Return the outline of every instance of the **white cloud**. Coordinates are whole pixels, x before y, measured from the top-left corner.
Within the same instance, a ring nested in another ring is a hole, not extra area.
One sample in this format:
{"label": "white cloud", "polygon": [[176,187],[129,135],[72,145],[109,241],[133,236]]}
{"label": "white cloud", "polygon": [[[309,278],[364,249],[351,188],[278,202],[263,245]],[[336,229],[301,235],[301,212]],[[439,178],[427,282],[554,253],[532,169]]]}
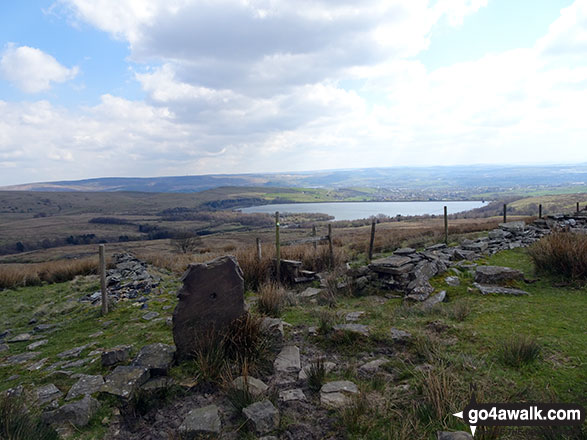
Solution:
{"label": "white cloud", "polygon": [[25,46],[16,47],[14,44],[8,44],[5,48],[0,59],[0,74],[7,80],[14,84],[23,91],[27,93],[36,93],[50,89],[52,83],[62,83],[72,79],[76,76],[79,70],[77,66],[70,68],[63,66],[52,56],[36,48]]}

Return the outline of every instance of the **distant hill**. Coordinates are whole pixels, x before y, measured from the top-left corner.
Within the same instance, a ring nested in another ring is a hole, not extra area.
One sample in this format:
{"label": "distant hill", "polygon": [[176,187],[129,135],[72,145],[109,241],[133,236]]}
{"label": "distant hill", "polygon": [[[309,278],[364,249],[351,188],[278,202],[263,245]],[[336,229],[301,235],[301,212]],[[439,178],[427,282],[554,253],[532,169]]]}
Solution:
{"label": "distant hill", "polygon": [[72,191],[95,192],[132,191],[164,193],[187,193],[228,186],[233,187],[354,188],[393,188],[418,190],[464,188],[506,189],[511,187],[532,186],[538,187],[549,186],[587,185],[587,163],[574,165],[532,166],[495,166],[483,165],[436,167],[408,167],[374,168],[283,173],[231,174],[157,177],[107,177],[81,180],[33,183],[1,187],[0,190],[23,191]]}

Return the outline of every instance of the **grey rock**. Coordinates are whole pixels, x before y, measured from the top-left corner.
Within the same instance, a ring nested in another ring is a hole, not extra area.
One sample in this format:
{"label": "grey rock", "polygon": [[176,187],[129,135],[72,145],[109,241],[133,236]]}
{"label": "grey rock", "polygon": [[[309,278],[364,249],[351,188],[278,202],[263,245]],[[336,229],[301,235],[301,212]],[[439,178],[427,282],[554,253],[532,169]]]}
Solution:
{"label": "grey rock", "polygon": [[448,246],[447,245],[443,243],[438,243],[440,244],[436,244],[428,247],[425,249],[431,251],[444,249]]}
{"label": "grey rock", "polygon": [[274,367],[277,372],[288,373],[297,373],[301,370],[301,365],[299,348],[292,345],[287,345],[289,346],[284,346],[276,358],[274,362]]}
{"label": "grey rock", "polygon": [[516,234],[522,233],[526,228],[526,224],[522,221],[514,221],[516,222],[499,223],[499,228],[507,232],[508,232]]}
{"label": "grey rock", "polygon": [[352,333],[356,333],[366,337],[370,336],[369,335],[369,327],[365,325],[359,324],[338,324],[333,326],[333,329],[337,331],[347,331]]}
{"label": "grey rock", "polygon": [[460,286],[460,279],[456,276],[449,276],[445,278],[445,283],[450,286],[455,287]]}
{"label": "grey rock", "polygon": [[376,373],[380,368],[383,365],[388,362],[388,359],[382,358],[365,363],[359,367],[359,372],[370,374]]}
{"label": "grey rock", "polygon": [[263,394],[267,391],[269,387],[265,383],[258,379],[253,377],[249,376],[245,378],[244,376],[238,376],[232,383],[234,388],[245,391],[246,390],[254,396],[259,396]]}
{"label": "grey rock", "polygon": [[101,357],[101,362],[103,366],[111,366],[128,360],[130,355],[130,351],[133,346],[127,345],[121,345],[113,348],[109,350],[102,352]]}
{"label": "grey rock", "polygon": [[[305,366],[300,371],[298,377],[300,380],[304,380],[308,378],[309,373],[311,366],[312,365],[307,365]],[[336,368],[336,364],[333,362],[327,361],[323,363],[324,369],[327,374],[334,370]]]}
{"label": "grey rock", "polygon": [[48,360],[50,358],[44,358],[32,364],[27,367],[27,370],[32,372],[33,371],[37,371],[41,369],[45,364]]}
{"label": "grey rock", "polygon": [[427,261],[422,261],[416,265],[413,272],[413,276],[418,280],[428,280],[437,274],[438,270],[437,265],[438,264]]}
{"label": "grey rock", "polygon": [[35,333],[44,332],[48,330],[53,329],[55,326],[55,324],[40,324],[36,326],[35,326],[33,330]]}
{"label": "grey rock", "polygon": [[145,367],[149,369],[152,376],[157,375],[166,375],[173,363],[176,350],[175,346],[159,343],[145,345],[140,351],[136,358],[131,365]]}
{"label": "grey rock", "polygon": [[46,339],[42,340],[40,340],[32,343],[27,346],[26,348],[29,350],[34,350],[48,343],[48,340]]}
{"label": "grey rock", "polygon": [[279,343],[283,342],[284,334],[284,323],[281,319],[277,318],[264,317],[261,323],[261,329],[265,334],[270,336],[274,340]]}
{"label": "grey rock", "polygon": [[484,295],[490,294],[492,293],[497,294],[501,294],[519,296],[529,295],[529,293],[525,291],[520,289],[510,288],[500,286],[490,285],[484,285],[477,283],[472,284]]}
{"label": "grey rock", "polygon": [[493,240],[502,240],[506,238],[506,237],[510,235],[509,233],[502,229],[497,229],[490,231],[488,234],[489,238]]}
{"label": "grey rock", "polygon": [[437,440],[473,440],[473,436],[470,434],[466,432],[462,431],[448,432],[444,431],[441,431],[437,432]]}
{"label": "grey rock", "polygon": [[462,245],[462,248],[469,251],[473,251],[479,253],[483,252],[488,249],[488,244],[485,242],[474,242],[476,243],[466,244]]}
{"label": "grey rock", "polygon": [[483,284],[501,284],[510,281],[523,280],[524,276],[522,272],[508,267],[492,266],[478,266],[475,271],[475,282]]}
{"label": "grey rock", "polygon": [[179,431],[182,435],[191,437],[201,434],[208,434],[212,433],[216,434],[220,433],[221,427],[221,421],[219,416],[218,407],[215,405],[209,405],[204,407],[198,408],[190,411],[179,427]]}
{"label": "grey rock", "polygon": [[349,395],[358,394],[358,388],[353,382],[347,381],[337,381],[333,382],[330,382],[323,385],[320,391],[320,401],[323,406],[337,408],[345,406],[350,402]]}
{"label": "grey rock", "polygon": [[424,309],[429,309],[440,303],[444,301],[446,297],[446,291],[443,290],[438,293],[437,294],[430,297],[425,301],[423,302],[422,307]]}
{"label": "grey rock", "polygon": [[299,294],[300,297],[305,298],[310,298],[318,295],[323,290],[321,289],[320,289],[312,287],[309,287]]}
{"label": "grey rock", "polygon": [[35,399],[37,404],[42,405],[49,403],[60,398],[64,394],[53,384],[46,384],[35,389],[34,391]]}
{"label": "grey rock", "polygon": [[64,405],[58,409],[53,411],[49,411],[42,414],[42,419],[47,423],[54,425],[72,424],[77,427],[82,427],[87,425],[98,410],[101,404],[95,399],[87,395],[84,398],[78,401]]}
{"label": "grey rock", "polygon": [[183,285],[178,293],[178,303],[173,314],[173,335],[178,359],[190,358],[196,348],[197,334],[225,328],[245,313],[244,302],[244,282],[241,268],[233,257],[225,256],[204,264],[191,264],[182,277]]}
{"label": "grey rock", "polygon": [[17,335],[7,340],[6,341],[6,342],[11,343],[23,342],[31,340],[32,336],[30,333],[24,333]]}
{"label": "grey rock", "polygon": [[1,343],[0,346],[0,353],[5,352],[3,351],[7,351],[9,350],[9,346],[6,344]]}
{"label": "grey rock", "polygon": [[74,368],[79,367],[88,363],[93,362],[94,359],[88,358],[84,358],[86,359],[81,359],[63,364],[63,368],[65,369],[70,368]]}
{"label": "grey rock", "polygon": [[40,355],[40,352],[29,352],[27,353],[23,353],[15,355],[9,357],[5,360],[6,364],[11,365],[16,365],[25,363],[33,359],[34,359]]}
{"label": "grey rock", "polygon": [[82,351],[89,347],[90,345],[91,344],[86,344],[81,346],[73,348],[57,354],[57,357],[64,359],[74,357],[79,357]]}
{"label": "grey rock", "polygon": [[147,321],[149,321],[159,317],[160,314],[157,312],[152,311],[147,313],[141,318]]}
{"label": "grey rock", "polygon": [[356,311],[348,313],[345,317],[345,320],[349,322],[354,322],[359,320],[365,313],[364,311]]}
{"label": "grey rock", "polygon": [[391,328],[391,337],[394,342],[403,343],[405,343],[409,341],[412,337],[411,333],[408,332],[400,329],[395,328]]}
{"label": "grey rock", "polygon": [[302,389],[298,388],[293,389],[285,390],[279,392],[279,400],[284,402],[297,401],[305,401],[306,397]]}
{"label": "grey rock", "polygon": [[346,380],[337,381],[329,382],[323,385],[320,391],[322,393],[328,393],[341,392],[353,394],[357,394],[358,390],[357,385],[350,381]]}
{"label": "grey rock", "polygon": [[413,254],[417,251],[416,250],[408,247],[409,248],[404,248],[396,249],[393,253],[393,254],[401,256],[405,256]]}
{"label": "grey rock", "polygon": [[243,409],[243,413],[257,434],[266,434],[277,429],[279,426],[280,417],[279,412],[269,400],[262,400],[264,401],[254,403]]}
{"label": "grey rock", "polygon": [[103,392],[118,396],[127,399],[133,396],[137,389],[149,379],[149,371],[147,368],[136,366],[117,366],[111,374],[107,376],[101,390]]}
{"label": "grey rock", "polygon": [[71,387],[65,399],[66,400],[71,400],[83,395],[90,395],[100,391],[104,383],[104,378],[100,375],[89,375],[81,374],[77,382]]}

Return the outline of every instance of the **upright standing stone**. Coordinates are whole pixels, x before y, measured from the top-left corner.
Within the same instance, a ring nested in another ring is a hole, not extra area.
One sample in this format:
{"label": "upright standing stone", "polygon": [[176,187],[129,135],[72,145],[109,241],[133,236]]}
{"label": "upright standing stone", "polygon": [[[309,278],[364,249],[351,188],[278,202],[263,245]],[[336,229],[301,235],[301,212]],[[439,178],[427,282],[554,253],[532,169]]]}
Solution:
{"label": "upright standing stone", "polygon": [[233,256],[224,256],[203,264],[191,264],[182,277],[183,285],[178,293],[178,302],[173,315],[173,334],[179,360],[192,357],[198,335],[225,328],[233,321],[244,313],[244,282],[241,269]]}

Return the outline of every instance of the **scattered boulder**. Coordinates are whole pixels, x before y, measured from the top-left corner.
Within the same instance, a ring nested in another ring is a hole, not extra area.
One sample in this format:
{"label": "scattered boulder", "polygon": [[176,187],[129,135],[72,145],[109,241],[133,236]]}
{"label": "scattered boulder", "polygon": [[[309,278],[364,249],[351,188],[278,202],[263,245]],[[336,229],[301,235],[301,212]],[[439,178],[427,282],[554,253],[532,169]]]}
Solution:
{"label": "scattered boulder", "polygon": [[27,350],[34,350],[48,343],[48,341],[47,339],[43,339],[32,343],[27,346]]}
{"label": "scattered boulder", "polygon": [[219,416],[218,407],[215,405],[210,405],[199,408],[190,411],[182,423],[179,428],[179,432],[184,436],[190,437],[202,434],[216,434],[220,433],[221,425],[221,420]]}
{"label": "scattered boulder", "polygon": [[288,345],[281,350],[274,362],[274,367],[277,372],[286,373],[297,373],[301,370],[300,352],[298,346]]}
{"label": "scattered boulder", "polygon": [[149,369],[152,376],[159,375],[166,375],[169,369],[173,363],[176,350],[175,346],[159,343],[145,345],[131,364],[135,366],[145,367]]}
{"label": "scattered boulder", "polygon": [[309,287],[307,288],[299,294],[300,297],[305,298],[310,298],[318,295],[323,290],[321,289],[320,289],[312,287]]}
{"label": "scattered boulder", "polygon": [[369,327],[365,325],[359,324],[338,324],[333,326],[334,331],[347,331],[353,333],[359,334],[363,336],[368,337],[369,335]]}
{"label": "scattered boulder", "polygon": [[41,406],[51,402],[60,398],[64,394],[53,384],[46,384],[35,389],[34,392],[35,399],[37,404]]}
{"label": "scattered boulder", "polygon": [[473,440],[473,436],[470,434],[466,432],[462,431],[448,432],[444,431],[441,431],[437,432],[437,440]]}
{"label": "scattered boulder", "polygon": [[24,342],[28,341],[32,339],[32,335],[29,333],[21,333],[23,334],[19,334],[7,340],[6,341],[6,342],[11,343]]}
{"label": "scattered boulder", "polygon": [[159,317],[160,314],[158,312],[152,311],[147,313],[141,318],[147,321],[149,321]]}
{"label": "scattered boulder", "polygon": [[111,374],[106,377],[105,382],[101,389],[102,392],[118,396],[124,399],[128,399],[132,397],[137,389],[149,379],[149,371],[147,368],[138,366],[117,366]]}
{"label": "scattered boulder", "polygon": [[490,294],[492,293],[497,294],[501,294],[519,296],[529,295],[529,293],[525,291],[520,289],[510,288],[500,286],[490,285],[484,285],[477,283],[472,284],[484,295]]}
{"label": "scattered boulder", "polygon": [[244,302],[244,283],[242,271],[234,257],[224,256],[203,264],[191,264],[182,277],[183,285],[178,293],[178,303],[173,314],[173,335],[179,360],[191,357],[194,349],[198,334],[225,328],[245,313]]}
{"label": "scattered boulder", "polygon": [[381,366],[388,362],[388,359],[382,358],[374,360],[373,360],[364,364],[359,367],[359,372],[369,375],[375,373],[379,370]]}
{"label": "scattered boulder", "polygon": [[423,309],[428,310],[430,309],[436,305],[444,301],[446,297],[446,291],[442,290],[444,291],[441,291],[435,295],[430,297],[425,301],[423,302],[422,307]]}
{"label": "scattered boulder", "polygon": [[90,395],[100,391],[104,383],[104,378],[100,375],[88,375],[82,374],[79,378],[77,382],[71,387],[65,399],[66,400],[71,400],[83,395]]}
{"label": "scattered boulder", "polygon": [[450,286],[453,287],[461,286],[460,285],[460,279],[456,276],[449,276],[445,278],[445,283]]}
{"label": "scattered boulder", "polygon": [[306,397],[302,390],[303,389],[297,388],[293,389],[285,390],[279,392],[279,400],[284,402],[297,401],[305,401]]}
{"label": "scattered boulder", "polygon": [[82,351],[89,347],[90,345],[91,344],[86,344],[81,346],[73,348],[57,354],[57,357],[64,359],[75,357],[79,357]]}
{"label": "scattered boulder", "polygon": [[350,395],[358,394],[358,388],[353,382],[342,380],[344,381],[336,381],[327,383],[323,385],[320,391],[320,401],[323,406],[338,408],[347,405],[350,401],[348,397]]}
{"label": "scattered boulder", "polygon": [[127,361],[129,359],[130,353],[132,346],[128,345],[121,345],[113,348],[107,351],[104,351],[101,355],[101,362],[103,366],[110,366]]}
{"label": "scattered boulder", "polygon": [[47,423],[54,425],[72,424],[77,427],[81,427],[86,426],[97,411],[99,410],[100,404],[97,400],[85,394],[84,398],[78,401],[64,405],[56,410],[46,412],[42,414],[42,419]]}
{"label": "scattered boulder", "polygon": [[520,271],[506,267],[494,266],[477,266],[475,272],[475,282],[483,284],[502,284],[509,281],[523,280],[525,275]]}
{"label": "scattered boulder", "polygon": [[15,355],[8,357],[5,361],[7,365],[16,365],[25,363],[37,357],[42,353],[38,352],[29,352],[27,353],[23,353]]}
{"label": "scattered boulder", "polygon": [[263,394],[268,390],[268,386],[260,380],[250,376],[244,377],[245,376],[240,376],[234,379],[232,383],[235,388],[243,391],[248,390],[248,392],[254,396],[259,396]]}
{"label": "scattered boulder", "polygon": [[265,434],[275,430],[279,427],[280,416],[278,411],[269,400],[265,400],[253,403],[242,410],[244,415],[251,424],[257,434]]}

